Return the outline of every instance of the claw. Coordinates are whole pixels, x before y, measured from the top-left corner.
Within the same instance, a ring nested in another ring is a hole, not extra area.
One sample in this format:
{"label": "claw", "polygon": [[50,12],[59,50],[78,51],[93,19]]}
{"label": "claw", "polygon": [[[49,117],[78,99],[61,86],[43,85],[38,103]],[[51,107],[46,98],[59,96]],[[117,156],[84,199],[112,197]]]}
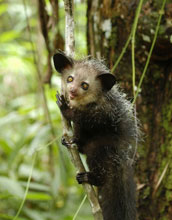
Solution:
{"label": "claw", "polygon": [[56,103],[61,110],[67,108],[68,107],[66,101],[64,97],[64,95],[60,95],[60,94],[57,90],[56,97],[57,99]]}
{"label": "claw", "polygon": [[67,139],[63,136],[61,140],[61,142],[64,146],[69,147],[70,145],[70,143],[66,140]]}
{"label": "claw", "polygon": [[83,173],[78,173],[76,176],[76,180],[77,180],[79,184],[81,184],[85,182],[88,182],[89,180],[89,173],[87,172],[81,172]]}
{"label": "claw", "polygon": [[56,94],[56,98],[59,99],[60,98],[60,94],[57,90]]}
{"label": "claw", "polygon": [[75,144],[76,142],[74,138],[70,137],[62,136],[61,141],[61,142],[64,146],[69,147],[72,145],[70,144]]}

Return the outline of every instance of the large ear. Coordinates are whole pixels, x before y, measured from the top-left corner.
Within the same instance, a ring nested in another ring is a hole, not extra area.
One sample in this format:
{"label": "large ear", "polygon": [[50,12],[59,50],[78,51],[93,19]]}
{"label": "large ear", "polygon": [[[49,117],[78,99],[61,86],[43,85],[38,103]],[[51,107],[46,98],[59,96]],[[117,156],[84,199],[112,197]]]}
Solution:
{"label": "large ear", "polygon": [[103,87],[103,90],[108,91],[113,87],[116,82],[116,80],[115,76],[109,73],[103,73],[99,75],[98,74],[97,78],[100,79],[101,82]]}
{"label": "large ear", "polygon": [[73,62],[72,58],[69,57],[65,55],[66,54],[61,51],[57,52],[59,53],[54,54],[53,58],[55,69],[60,73],[62,73],[65,69],[70,68],[73,66]]}

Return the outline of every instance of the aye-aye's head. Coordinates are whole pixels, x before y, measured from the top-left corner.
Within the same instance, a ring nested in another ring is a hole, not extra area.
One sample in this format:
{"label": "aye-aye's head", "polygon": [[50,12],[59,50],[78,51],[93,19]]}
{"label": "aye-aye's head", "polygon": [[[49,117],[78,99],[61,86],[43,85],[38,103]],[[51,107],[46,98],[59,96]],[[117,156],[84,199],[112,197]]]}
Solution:
{"label": "aye-aye's head", "polygon": [[62,75],[62,91],[65,97],[68,101],[71,107],[80,108],[90,103],[98,101],[101,96],[103,92],[107,92],[112,88],[115,83],[115,78],[109,71],[100,61],[92,59],[93,60],[86,59],[77,61],[67,56],[63,52],[59,52],[53,56],[54,65],[56,70]]}

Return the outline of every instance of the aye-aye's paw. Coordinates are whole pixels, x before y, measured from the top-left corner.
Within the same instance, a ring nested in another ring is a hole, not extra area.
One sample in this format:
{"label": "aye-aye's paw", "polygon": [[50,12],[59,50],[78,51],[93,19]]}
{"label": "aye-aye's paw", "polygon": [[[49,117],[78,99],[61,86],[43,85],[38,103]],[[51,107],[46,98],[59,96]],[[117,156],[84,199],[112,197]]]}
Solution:
{"label": "aye-aye's paw", "polygon": [[76,142],[75,138],[71,137],[68,137],[64,135],[63,137],[62,135],[61,142],[64,146],[69,147],[73,144],[77,143]]}
{"label": "aye-aye's paw", "polygon": [[56,102],[58,106],[60,109],[60,110],[64,110],[68,108],[68,106],[65,99],[63,95],[60,95],[58,91],[57,91],[56,95],[57,101]]}
{"label": "aye-aye's paw", "polygon": [[78,173],[76,176],[76,180],[77,180],[79,184],[85,183],[89,183],[90,175],[90,173],[88,172],[81,172],[83,173]]}

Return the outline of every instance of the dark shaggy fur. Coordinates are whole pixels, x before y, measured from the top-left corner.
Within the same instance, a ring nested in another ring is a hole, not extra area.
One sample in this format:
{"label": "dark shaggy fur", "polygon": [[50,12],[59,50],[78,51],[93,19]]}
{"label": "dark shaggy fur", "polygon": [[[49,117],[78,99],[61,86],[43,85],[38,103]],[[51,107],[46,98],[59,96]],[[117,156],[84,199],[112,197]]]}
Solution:
{"label": "dark shaggy fur", "polygon": [[[88,166],[90,171],[85,173],[81,173],[77,175],[78,183],[87,182],[98,187],[98,192],[99,200],[103,213],[104,220],[136,220],[135,189],[135,184],[133,180],[133,170],[131,164],[131,159],[134,151],[134,147],[136,138],[139,138],[139,132],[136,120],[133,114],[133,109],[131,103],[127,101],[124,94],[119,90],[118,85],[109,86],[109,82],[104,82],[104,76],[101,80],[101,86],[106,88],[93,95],[99,98],[94,99],[81,108],[76,106],[72,108],[68,105],[67,96],[64,102],[59,104],[63,115],[69,120],[73,121],[74,129],[74,138],[78,146],[79,152],[86,155]],[[83,66],[84,73],[87,70],[94,72],[96,76],[108,71],[106,67],[99,61],[93,60],[89,60],[75,61],[68,57],[62,53],[58,53],[54,59],[56,69],[61,72],[63,78],[63,72],[67,72],[73,69],[77,71],[78,66]],[[64,66],[62,63],[63,60]]]}

